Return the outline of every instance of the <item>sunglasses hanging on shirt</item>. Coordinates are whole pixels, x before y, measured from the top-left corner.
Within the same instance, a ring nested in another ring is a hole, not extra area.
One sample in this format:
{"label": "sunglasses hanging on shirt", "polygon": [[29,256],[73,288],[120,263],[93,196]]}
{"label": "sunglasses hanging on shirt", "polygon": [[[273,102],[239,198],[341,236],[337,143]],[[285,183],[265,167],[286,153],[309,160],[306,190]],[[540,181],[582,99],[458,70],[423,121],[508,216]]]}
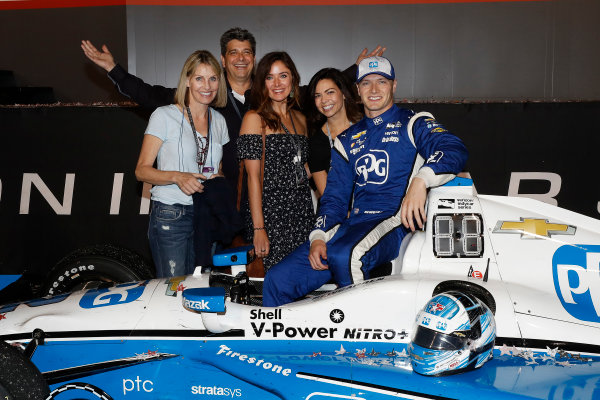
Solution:
{"label": "sunglasses hanging on shirt", "polygon": [[205,144],[197,132],[194,125],[193,118],[189,106],[186,106],[187,113],[194,137],[196,141],[197,149],[197,161],[200,173],[210,173],[214,172],[214,168],[210,166],[205,166],[207,158],[210,140],[210,131],[211,119],[210,110],[207,110],[208,121],[207,126],[207,135],[205,139]]}

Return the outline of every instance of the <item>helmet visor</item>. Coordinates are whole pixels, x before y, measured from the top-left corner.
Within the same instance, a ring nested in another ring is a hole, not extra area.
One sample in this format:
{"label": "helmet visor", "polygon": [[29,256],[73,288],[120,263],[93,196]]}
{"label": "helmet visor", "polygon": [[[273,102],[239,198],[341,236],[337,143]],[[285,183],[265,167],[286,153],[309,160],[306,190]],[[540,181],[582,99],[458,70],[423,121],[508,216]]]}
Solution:
{"label": "helmet visor", "polygon": [[422,326],[417,326],[413,341],[414,343],[422,347],[434,350],[462,350],[466,345],[467,337],[460,337],[439,332],[430,329]]}

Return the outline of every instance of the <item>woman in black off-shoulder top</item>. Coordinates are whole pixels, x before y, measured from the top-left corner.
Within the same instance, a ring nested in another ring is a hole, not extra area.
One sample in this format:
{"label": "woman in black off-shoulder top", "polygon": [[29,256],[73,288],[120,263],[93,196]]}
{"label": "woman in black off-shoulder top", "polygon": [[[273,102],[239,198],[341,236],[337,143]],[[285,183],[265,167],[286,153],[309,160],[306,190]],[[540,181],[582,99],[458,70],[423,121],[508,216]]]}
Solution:
{"label": "woman in black off-shoulder top", "polygon": [[[263,257],[266,271],[307,239],[314,222],[314,213],[308,178],[308,140],[306,134],[306,119],[298,109],[299,75],[291,58],[284,52],[273,52],[265,55],[258,64],[251,94],[251,110],[246,113],[243,120],[238,141],[238,157],[244,161],[248,176],[248,195],[247,232],[254,245],[257,257]],[[263,131],[265,135],[265,148],[264,179],[261,175],[261,162],[263,147]]]}

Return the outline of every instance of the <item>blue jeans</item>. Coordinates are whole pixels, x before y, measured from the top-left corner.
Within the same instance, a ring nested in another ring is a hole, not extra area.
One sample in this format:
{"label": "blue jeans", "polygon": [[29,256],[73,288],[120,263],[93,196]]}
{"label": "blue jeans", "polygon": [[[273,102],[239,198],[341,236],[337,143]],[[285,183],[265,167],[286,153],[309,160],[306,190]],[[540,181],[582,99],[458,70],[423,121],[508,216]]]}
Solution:
{"label": "blue jeans", "polygon": [[194,250],[193,207],[179,204],[169,205],[156,201],[152,201],[148,234],[152,255],[155,265],[157,277],[171,277],[192,274],[194,270]]}

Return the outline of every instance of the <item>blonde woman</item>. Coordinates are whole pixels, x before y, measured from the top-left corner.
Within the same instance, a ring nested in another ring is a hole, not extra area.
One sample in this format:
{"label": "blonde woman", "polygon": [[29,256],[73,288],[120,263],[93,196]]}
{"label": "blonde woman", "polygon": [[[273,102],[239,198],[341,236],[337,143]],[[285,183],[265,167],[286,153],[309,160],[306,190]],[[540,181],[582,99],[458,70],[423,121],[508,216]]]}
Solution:
{"label": "blonde woman", "polygon": [[203,181],[221,175],[222,148],[229,140],[225,119],[211,107],[224,107],[227,98],[225,78],[218,62],[208,51],[200,50],[190,54],[183,67],[175,95],[175,104],[158,108],[151,116],[144,138],[135,173],[138,180],[150,183],[154,186],[151,191],[152,204],[148,234],[150,246],[158,277],[176,276],[193,273],[195,258],[193,240],[194,232],[192,195],[204,191]]}

